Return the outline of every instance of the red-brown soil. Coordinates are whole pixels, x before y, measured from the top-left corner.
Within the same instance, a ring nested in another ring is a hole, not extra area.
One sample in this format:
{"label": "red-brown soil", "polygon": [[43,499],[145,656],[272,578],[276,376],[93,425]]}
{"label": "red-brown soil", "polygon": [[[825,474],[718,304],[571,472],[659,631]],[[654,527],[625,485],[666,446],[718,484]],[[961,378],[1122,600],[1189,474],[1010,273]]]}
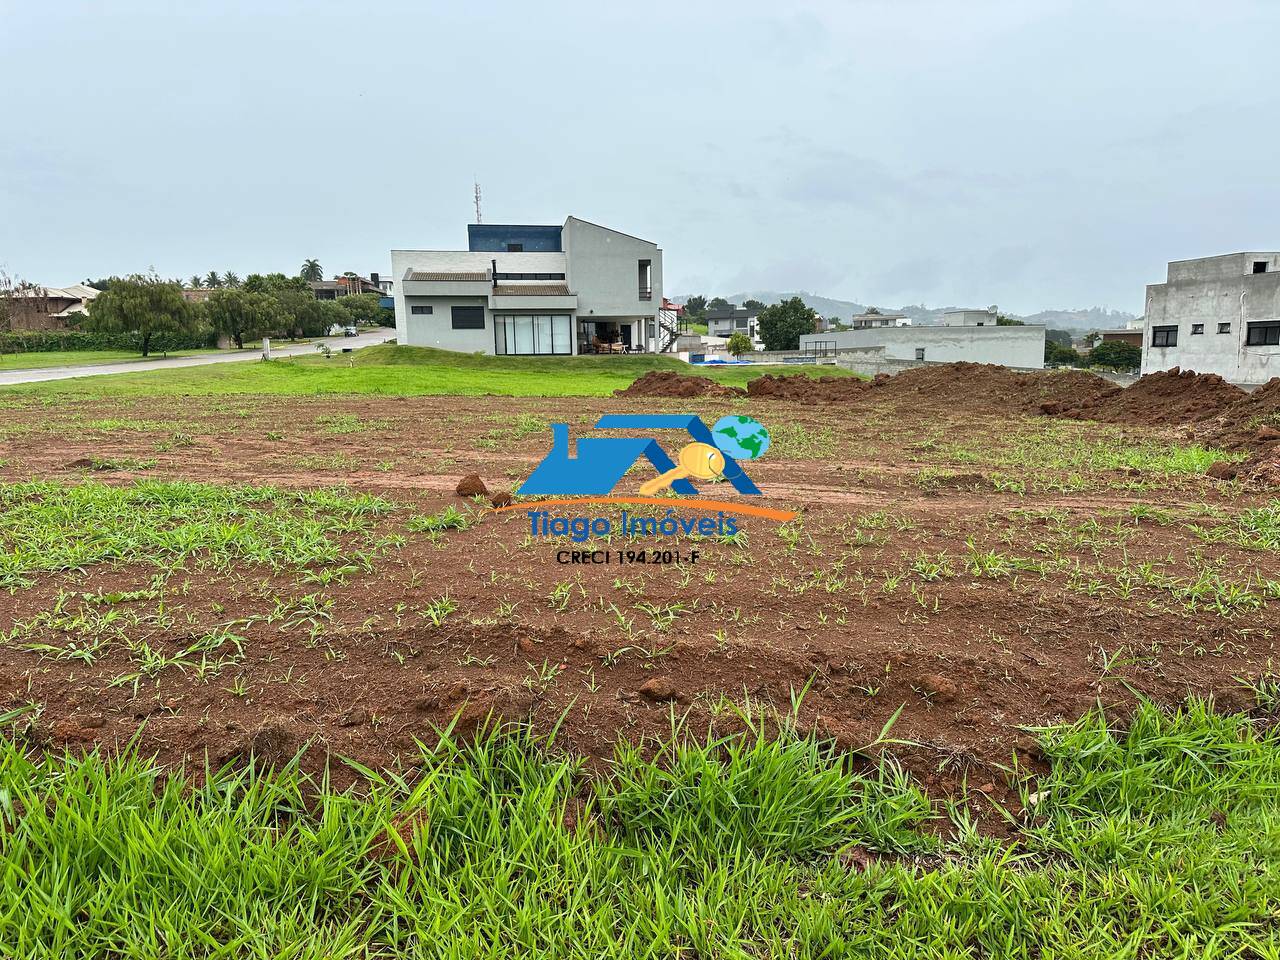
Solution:
{"label": "red-brown soil", "polygon": [[692,375],[683,375],[662,371],[650,371],[637,379],[627,388],[615,391],[615,396],[625,397],[678,398],[717,397],[740,396],[745,393],[742,389],[721,384],[709,378]]}
{"label": "red-brown soil", "polygon": [[871,382],[852,377],[812,377],[805,375],[767,375],[748,381],[747,395],[754,399],[786,400],[805,403],[823,403],[853,400],[873,388]]}
{"label": "red-brown soil", "polygon": [[[372,569],[329,584],[251,564],[213,571],[194,560],[165,587],[165,617],[130,639],[173,653],[202,630],[246,618],[244,660],[210,678],[172,667],[134,686],[112,684],[138,666],[127,642],[111,642],[93,662],[55,658],[40,646],[0,642],[0,711],[30,701],[43,707],[35,731],[51,749],[124,746],[134,736],[165,760],[287,755],[311,742],[313,766],[329,751],[374,766],[393,764],[458,713],[464,733],[489,714],[526,719],[590,756],[607,756],[615,739],[663,732],[674,707],[709,722],[722,698],[786,707],[807,684],[801,719],[851,749],[871,744],[900,706],[892,750],[936,792],[995,782],[1016,751],[1034,761],[1032,727],[1077,716],[1100,700],[1122,712],[1134,689],[1165,702],[1212,694],[1226,707],[1251,705],[1240,680],[1265,676],[1280,659],[1276,639],[1280,554],[1240,541],[1234,519],[1271,498],[1206,478],[1090,467],[1092,451],[1174,442],[1171,430],[1077,422],[1029,415],[1037,404],[1094,386],[1070,373],[1033,379],[962,367],[949,374],[964,390],[942,393],[945,372],[925,371],[857,393],[858,417],[834,416],[820,405],[775,400],[755,413],[775,435],[767,457],[749,466],[765,505],[801,511],[801,520],[784,526],[745,517],[746,542],[660,541],[701,556],[681,566],[558,563],[566,544],[534,538],[524,512],[495,513],[454,493],[461,478],[476,473],[495,497],[514,489],[549,448],[549,432],[513,433],[531,417],[568,422],[577,436],[604,412],[696,412],[708,419],[744,409],[741,396],[687,400],[343,397],[0,401],[0,480],[126,483],[147,478],[306,488],[341,484],[383,496],[402,508],[377,522],[377,532],[404,539],[371,559]],[[40,578],[34,587],[0,594],[0,633],[51,608],[61,594],[140,589],[156,574],[150,566],[98,566]],[[1175,593],[1202,574],[1265,599],[1220,609]],[[266,619],[278,601],[315,595],[333,606],[316,631]],[[407,520],[461,505],[475,514],[472,527],[432,534],[410,532]],[[424,614],[427,605],[447,594],[458,608],[437,627]],[[155,601],[137,600],[120,608],[154,613]],[[994,383],[1013,383],[1015,399],[1000,400]],[[68,636],[40,634],[40,643],[65,647]],[[639,474],[624,479],[620,494],[639,485]]]}
{"label": "red-brown soil", "polygon": [[1245,448],[1252,449],[1260,445],[1280,439],[1280,376],[1239,400],[1215,421],[1211,421],[1205,433],[1206,441],[1220,448],[1232,450]]}
{"label": "red-brown soil", "polygon": [[1021,373],[996,365],[957,362],[908,370],[877,383],[882,389],[897,397],[921,397],[966,405],[981,405],[991,412],[1006,411],[1011,413],[1038,412],[1043,404],[1071,405],[1084,403],[1115,388],[1109,381],[1090,373],[1079,371],[1053,371],[1042,373]]}
{"label": "red-brown soil", "polygon": [[1213,374],[1201,374],[1176,368],[1147,375],[1125,388],[1114,388],[1064,409],[1048,411],[1060,416],[1128,424],[1160,424],[1197,422],[1221,415],[1247,398],[1246,392]]}

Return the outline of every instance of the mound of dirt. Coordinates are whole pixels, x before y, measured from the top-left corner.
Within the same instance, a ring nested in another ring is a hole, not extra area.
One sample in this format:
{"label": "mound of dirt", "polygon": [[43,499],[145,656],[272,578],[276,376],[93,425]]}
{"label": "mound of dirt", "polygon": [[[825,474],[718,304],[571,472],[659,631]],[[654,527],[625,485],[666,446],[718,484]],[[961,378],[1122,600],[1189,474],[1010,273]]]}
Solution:
{"label": "mound of dirt", "polygon": [[1070,418],[1139,425],[1202,422],[1220,416],[1246,398],[1246,393],[1214,374],[1199,374],[1174,367],[1170,370],[1149,374],[1126,388],[1116,388],[1061,410],[1047,412]]}
{"label": "mound of dirt", "polygon": [[1207,471],[1207,475],[1218,480],[1239,480],[1245,487],[1263,490],[1280,490],[1280,436],[1277,440],[1256,451],[1244,461],[1236,463],[1230,463],[1223,461],[1216,463]]}
{"label": "mound of dirt", "polygon": [[1083,371],[1048,371],[1044,373],[1020,373],[1001,366],[966,362],[956,362],[907,370],[883,381],[877,379],[877,386],[890,396],[898,395],[924,401],[931,400],[953,404],[962,403],[979,405],[989,410],[1006,410],[1012,412],[1055,412],[1089,402],[1118,388],[1105,379]]}
{"label": "mound of dirt", "polygon": [[763,398],[812,403],[851,400],[873,387],[870,382],[853,377],[812,377],[805,375],[766,375],[748,382],[747,395],[753,398]]}
{"label": "mound of dirt", "polygon": [[615,396],[628,397],[688,398],[703,397],[728,397],[745,395],[741,388],[726,386],[706,377],[696,376],[686,376],[664,371],[649,371],[625,388],[613,391]]}
{"label": "mound of dirt", "polygon": [[1221,418],[1206,435],[1206,443],[1227,450],[1248,449],[1270,449],[1280,438],[1280,377],[1276,377],[1231,407],[1227,415]]}

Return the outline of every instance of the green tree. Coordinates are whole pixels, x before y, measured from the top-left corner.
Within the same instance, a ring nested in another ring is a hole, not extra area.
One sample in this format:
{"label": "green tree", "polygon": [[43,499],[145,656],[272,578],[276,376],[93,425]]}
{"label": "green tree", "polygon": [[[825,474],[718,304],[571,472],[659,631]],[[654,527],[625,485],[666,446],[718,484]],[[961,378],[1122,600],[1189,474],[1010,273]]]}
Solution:
{"label": "green tree", "polygon": [[717,296],[708,301],[706,305],[706,310],[726,310],[731,308],[732,304],[725,298]]}
{"label": "green tree", "polygon": [[285,290],[294,290],[305,293],[311,294],[311,290],[307,282],[300,277],[288,277],[281,273],[277,272],[264,275],[255,273],[247,276],[243,281],[242,288],[247,292],[275,294]]}
{"label": "green tree", "polygon": [[752,298],[747,298],[742,305],[745,309],[763,310],[766,305],[760,300]]}
{"label": "green tree", "polygon": [[701,295],[694,295],[687,298],[685,305],[685,317],[691,320],[700,318],[704,316],[707,308],[707,299]]}
{"label": "green tree", "polygon": [[727,344],[727,349],[730,354],[737,356],[754,351],[754,346],[750,338],[745,334],[739,331],[734,331],[728,339]]}
{"label": "green tree", "polygon": [[179,284],[166,282],[152,274],[111,280],[110,287],[88,303],[88,316],[82,323],[82,329],[91,332],[114,333],[135,333],[140,336],[142,357],[149,356],[152,339],[158,334],[182,332],[191,328],[196,318],[189,304],[185,301]]}
{"label": "green tree", "polygon": [[318,301],[311,293],[293,289],[284,289],[265,295],[272,296],[280,306],[286,318],[286,332],[292,338],[325,336],[333,326],[344,326],[350,322],[350,316],[336,301]]}
{"label": "green tree", "polygon": [[1141,348],[1118,340],[1111,340],[1102,342],[1092,349],[1088,356],[1089,365],[1117,370],[1132,370],[1140,368],[1142,357]]}
{"label": "green tree", "polygon": [[1062,346],[1070,347],[1073,339],[1072,335],[1070,331],[1058,329],[1047,329],[1046,334],[1046,340],[1054,342]]}
{"label": "green tree", "polygon": [[1047,365],[1063,365],[1078,366],[1081,362],[1081,356],[1069,344],[1065,345],[1055,340],[1046,339],[1044,355],[1044,360]]}
{"label": "green tree", "polygon": [[247,292],[242,290],[222,289],[212,294],[204,305],[207,319],[215,330],[231,338],[240,349],[245,342],[283,333],[288,323],[288,318],[276,298],[267,294]]}
{"label": "green tree", "polygon": [[191,289],[201,289],[203,286],[203,281],[201,277],[197,275],[193,275],[187,282],[187,286]]}
{"label": "green tree", "polygon": [[[380,305],[381,298],[378,294],[370,293],[347,295],[335,301],[349,316],[348,322],[370,325],[394,325],[394,313]],[[387,322],[389,313],[391,317],[390,323]]]}
{"label": "green tree", "polygon": [[1022,320],[1003,314],[997,313],[996,321],[998,326],[1018,326],[1025,325]]}
{"label": "green tree", "polygon": [[757,329],[767,351],[798,350],[800,336],[814,332],[818,315],[814,310],[806,305],[800,297],[794,297],[767,307],[757,316]]}
{"label": "green tree", "polygon": [[223,285],[228,288],[236,289],[242,286],[242,281],[236,273],[228,271],[223,274]]}
{"label": "green tree", "polygon": [[212,270],[204,277],[204,283],[207,288],[220,288],[223,284],[221,276],[217,271]]}
{"label": "green tree", "polygon": [[302,279],[311,282],[320,281],[324,279],[324,274],[321,265],[317,259],[305,259],[302,265],[299,275]]}

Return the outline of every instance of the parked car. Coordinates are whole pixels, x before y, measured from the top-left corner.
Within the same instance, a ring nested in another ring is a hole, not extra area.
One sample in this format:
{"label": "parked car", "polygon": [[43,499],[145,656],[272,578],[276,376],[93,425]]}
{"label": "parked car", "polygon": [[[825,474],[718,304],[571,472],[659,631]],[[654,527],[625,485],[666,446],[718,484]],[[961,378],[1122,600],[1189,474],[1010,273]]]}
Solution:
{"label": "parked car", "polygon": [[343,328],[343,337],[354,337],[358,335],[357,329],[354,325],[350,325]]}

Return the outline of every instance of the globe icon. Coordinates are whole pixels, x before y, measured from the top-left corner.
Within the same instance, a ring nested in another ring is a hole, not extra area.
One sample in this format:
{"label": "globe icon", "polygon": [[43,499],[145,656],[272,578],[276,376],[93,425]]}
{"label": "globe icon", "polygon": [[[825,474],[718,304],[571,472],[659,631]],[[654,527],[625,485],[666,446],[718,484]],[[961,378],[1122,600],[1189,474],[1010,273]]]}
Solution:
{"label": "globe icon", "polygon": [[754,460],[760,458],[769,449],[770,439],[768,431],[762,424],[753,418],[737,415],[730,415],[721,418],[716,422],[712,430],[714,442],[720,450],[735,460]]}

